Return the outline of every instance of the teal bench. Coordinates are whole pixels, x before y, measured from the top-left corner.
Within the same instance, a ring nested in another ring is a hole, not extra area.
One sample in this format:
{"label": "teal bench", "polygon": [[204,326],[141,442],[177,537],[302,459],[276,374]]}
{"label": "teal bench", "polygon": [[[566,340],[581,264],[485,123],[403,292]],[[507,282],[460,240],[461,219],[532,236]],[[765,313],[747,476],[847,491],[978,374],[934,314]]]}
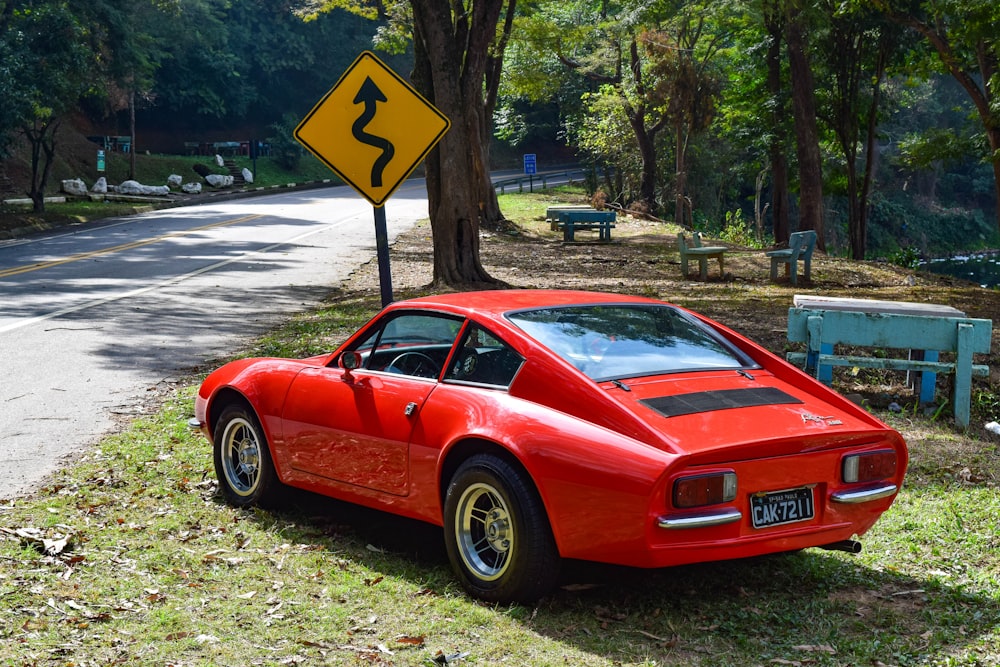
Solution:
{"label": "teal bench", "polygon": [[562,219],[563,213],[569,211],[576,211],[585,210],[583,211],[596,210],[592,206],[586,205],[560,205],[546,208],[546,219],[553,231],[557,231],[559,223]]}
{"label": "teal bench", "polygon": [[689,245],[685,233],[678,233],[678,247],[680,255],[682,277],[687,280],[689,259],[696,259],[699,263],[699,272],[700,280],[706,281],[708,272],[708,259],[716,258],[719,264],[720,276],[724,275],[724,255],[728,248],[721,246],[703,246],[701,242],[701,236],[700,232],[693,232],[692,241]]}
{"label": "teal bench", "polygon": [[[970,418],[971,378],[989,376],[989,366],[972,363],[974,354],[989,354],[991,345],[992,320],[968,318],[962,312],[947,306],[871,300],[797,296],[788,316],[788,341],[806,344],[806,352],[791,352],[786,355],[788,361],[814,373],[819,379],[828,383],[832,380],[832,366],[844,366],[918,372],[920,403],[933,403],[937,372],[954,374],[953,408],[956,423],[963,428],[968,426]],[[891,358],[836,354],[835,345],[911,350],[909,358]],[[954,361],[940,362],[940,352],[954,354]]]}
{"label": "teal bench", "polygon": [[811,280],[811,258],[816,244],[817,234],[812,230],[792,233],[789,238],[788,247],[781,249],[765,252],[766,256],[771,259],[770,276],[772,281],[777,279],[778,268],[779,264],[785,264],[789,275],[791,284],[796,285],[798,276],[798,261],[803,261],[804,276],[806,280]]}
{"label": "teal bench", "polygon": [[547,210],[547,219],[552,229],[563,231],[563,241],[568,242],[575,241],[575,232],[580,231],[598,231],[599,241],[611,241],[611,230],[615,227],[616,215],[615,211],[599,211],[590,207],[552,207]]}

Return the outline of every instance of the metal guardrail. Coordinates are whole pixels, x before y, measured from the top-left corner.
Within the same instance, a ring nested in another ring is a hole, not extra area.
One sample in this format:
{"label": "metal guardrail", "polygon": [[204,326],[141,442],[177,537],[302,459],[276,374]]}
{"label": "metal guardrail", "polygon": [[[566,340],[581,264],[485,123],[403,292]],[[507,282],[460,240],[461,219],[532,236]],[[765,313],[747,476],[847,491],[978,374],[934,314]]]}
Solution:
{"label": "metal guardrail", "polygon": [[558,185],[571,184],[578,181],[583,181],[586,173],[584,169],[577,168],[563,171],[551,171],[529,175],[520,175],[516,177],[494,181],[494,188],[501,194],[506,194],[507,189],[517,188],[518,193],[524,192],[527,186],[528,192],[532,191],[536,183],[540,183],[539,188],[547,189],[549,182],[559,180]]}

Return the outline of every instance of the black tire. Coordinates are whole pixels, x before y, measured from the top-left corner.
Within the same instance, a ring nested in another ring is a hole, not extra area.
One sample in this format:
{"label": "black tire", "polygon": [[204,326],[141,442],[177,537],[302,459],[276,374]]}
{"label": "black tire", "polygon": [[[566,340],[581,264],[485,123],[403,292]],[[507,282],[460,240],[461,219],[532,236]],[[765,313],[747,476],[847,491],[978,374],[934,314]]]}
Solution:
{"label": "black tire", "polygon": [[222,494],[228,503],[238,507],[267,506],[274,502],[280,484],[273,464],[264,432],[255,414],[243,405],[230,405],[223,410],[214,432],[214,465]]}
{"label": "black tire", "polygon": [[450,562],[463,587],[474,597],[491,602],[531,603],[547,593],[558,581],[560,560],[544,506],[532,482],[519,470],[499,457],[482,453],[470,458],[460,466],[450,481],[445,498],[444,515],[445,543]]}

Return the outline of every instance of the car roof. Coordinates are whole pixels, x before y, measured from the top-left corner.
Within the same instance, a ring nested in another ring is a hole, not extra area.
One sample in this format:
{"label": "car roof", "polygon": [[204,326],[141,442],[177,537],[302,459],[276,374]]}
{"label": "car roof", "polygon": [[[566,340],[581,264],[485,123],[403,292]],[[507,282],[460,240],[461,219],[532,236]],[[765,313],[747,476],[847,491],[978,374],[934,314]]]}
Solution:
{"label": "car roof", "polygon": [[649,298],[591,291],[563,290],[547,290],[517,289],[513,290],[495,290],[449,293],[418,298],[394,303],[393,308],[417,307],[437,309],[470,315],[475,314],[491,319],[499,319],[507,312],[524,309],[577,305],[585,305],[621,303],[663,303]]}

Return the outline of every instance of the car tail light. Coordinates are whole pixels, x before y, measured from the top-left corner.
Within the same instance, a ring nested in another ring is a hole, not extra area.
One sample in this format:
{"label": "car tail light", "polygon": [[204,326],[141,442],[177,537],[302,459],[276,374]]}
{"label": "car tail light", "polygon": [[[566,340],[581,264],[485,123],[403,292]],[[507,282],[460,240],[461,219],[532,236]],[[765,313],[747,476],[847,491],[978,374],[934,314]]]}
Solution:
{"label": "car tail light", "polygon": [[673,487],[673,505],[678,508],[689,508],[722,503],[734,500],[736,496],[737,482],[736,474],[732,472],[727,472],[680,478],[675,481]]}
{"label": "car tail light", "polygon": [[896,453],[891,450],[881,450],[847,456],[843,460],[843,466],[842,470],[844,482],[850,483],[863,482],[886,479],[894,477],[897,469],[897,460]]}

